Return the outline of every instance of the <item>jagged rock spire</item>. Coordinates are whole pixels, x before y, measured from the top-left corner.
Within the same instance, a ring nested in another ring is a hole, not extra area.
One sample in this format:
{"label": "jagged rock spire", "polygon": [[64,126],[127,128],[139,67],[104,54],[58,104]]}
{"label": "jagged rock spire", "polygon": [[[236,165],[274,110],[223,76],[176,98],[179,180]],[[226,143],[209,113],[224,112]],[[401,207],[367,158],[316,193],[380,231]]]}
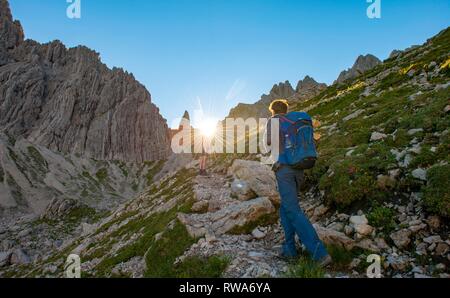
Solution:
{"label": "jagged rock spire", "polygon": [[190,115],[188,111],[186,110],[183,115],[182,118],[183,119],[190,120]]}
{"label": "jagged rock spire", "polygon": [[13,48],[19,45],[24,39],[24,35],[22,27],[19,21],[14,21],[12,17],[11,11],[9,6],[9,2],[6,0],[0,0],[0,47],[4,50],[8,50]]}
{"label": "jagged rock spire", "polygon": [[373,55],[369,54],[364,56],[360,55],[356,60],[353,66],[349,69],[342,72],[341,73],[338,78],[334,83],[335,84],[339,84],[351,79],[353,79],[370,70],[382,63],[378,58]]}
{"label": "jagged rock spire", "polygon": [[322,83],[319,83],[311,77],[307,75],[304,79],[299,81],[296,88],[296,92],[298,93],[306,90],[306,91],[319,88],[322,89],[327,87],[327,85]]}

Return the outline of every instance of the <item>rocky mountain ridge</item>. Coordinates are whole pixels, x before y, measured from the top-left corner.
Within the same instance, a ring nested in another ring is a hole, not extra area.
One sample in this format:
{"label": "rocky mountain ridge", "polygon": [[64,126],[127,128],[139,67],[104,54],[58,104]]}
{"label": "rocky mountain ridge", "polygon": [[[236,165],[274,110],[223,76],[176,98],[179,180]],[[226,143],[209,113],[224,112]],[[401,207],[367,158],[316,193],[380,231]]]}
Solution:
{"label": "rocky mountain ridge", "polygon": [[353,66],[349,69],[341,72],[334,84],[341,84],[348,80],[354,79],[360,76],[366,72],[372,69],[382,63],[379,59],[373,55],[369,54],[365,55],[360,55],[356,60]]}
{"label": "rocky mountain ridge", "polygon": [[253,117],[256,118],[265,118],[270,116],[270,112],[268,111],[268,107],[273,100],[278,99],[287,99],[291,104],[295,104],[303,100],[309,99],[317,95],[328,86],[325,84],[316,82],[313,78],[306,76],[304,79],[299,81],[295,89],[292,86],[289,81],[281,82],[273,86],[269,94],[263,94],[258,102],[251,104],[245,104],[241,103],[231,110],[227,118],[241,118],[245,119]]}
{"label": "rocky mountain ridge", "polygon": [[[292,86],[289,81],[288,81],[274,85],[268,95],[264,94],[259,101],[253,104],[245,104],[241,103],[231,110],[227,118],[244,118],[244,119],[253,117],[258,118],[263,118],[270,117],[270,112],[267,110],[271,102],[276,99],[287,99],[291,107],[294,107],[301,102],[314,98],[327,88],[327,85],[323,83],[319,83],[309,76],[305,76],[305,79],[299,81],[295,89]],[[349,69],[341,72],[334,84],[341,84],[346,81],[354,79],[369,71],[381,63],[379,59],[369,53],[368,55],[360,55],[356,60],[353,66]]]}

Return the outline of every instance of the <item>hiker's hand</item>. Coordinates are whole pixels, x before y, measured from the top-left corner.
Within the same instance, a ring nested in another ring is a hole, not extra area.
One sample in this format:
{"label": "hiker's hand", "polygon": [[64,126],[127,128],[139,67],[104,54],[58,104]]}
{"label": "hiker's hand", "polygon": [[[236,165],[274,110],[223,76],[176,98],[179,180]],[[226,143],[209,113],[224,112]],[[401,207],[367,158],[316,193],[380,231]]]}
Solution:
{"label": "hiker's hand", "polygon": [[321,126],[321,122],[317,120],[313,120],[313,124],[312,122],[313,126],[313,128],[319,128]]}
{"label": "hiker's hand", "polygon": [[320,133],[316,132],[314,134],[314,139],[316,142],[320,141],[321,137],[322,137]]}

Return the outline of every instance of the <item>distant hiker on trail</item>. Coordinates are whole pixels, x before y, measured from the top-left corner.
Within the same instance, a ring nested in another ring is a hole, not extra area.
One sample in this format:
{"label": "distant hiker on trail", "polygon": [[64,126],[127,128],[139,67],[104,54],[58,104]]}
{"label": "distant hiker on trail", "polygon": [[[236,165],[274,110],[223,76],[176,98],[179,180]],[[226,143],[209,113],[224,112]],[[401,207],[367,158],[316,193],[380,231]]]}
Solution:
{"label": "distant hiker on trail", "polygon": [[205,147],[206,145],[203,139],[205,137],[202,137],[202,152],[200,158],[199,164],[200,168],[199,175],[203,176],[207,176],[206,165],[207,167],[207,157],[208,157],[206,148]]}
{"label": "distant hiker on trail", "polygon": [[[281,199],[280,214],[281,223],[283,227],[285,235],[285,242],[282,249],[281,257],[290,259],[297,257],[297,252],[295,242],[295,233],[298,236],[301,242],[306,248],[314,260],[319,262],[321,266],[325,267],[332,262],[331,258],[322,242],[319,238],[314,228],[300,207],[298,194],[304,178],[304,170],[309,169],[313,167],[317,158],[314,136],[313,122],[310,116],[304,112],[293,112],[287,113],[289,107],[286,100],[275,100],[271,104],[269,108],[273,116],[271,119],[279,119],[279,140],[280,151],[278,159],[272,168],[275,172],[276,178]],[[272,132],[271,131],[271,121],[269,121],[267,127],[267,145],[271,145]]]}

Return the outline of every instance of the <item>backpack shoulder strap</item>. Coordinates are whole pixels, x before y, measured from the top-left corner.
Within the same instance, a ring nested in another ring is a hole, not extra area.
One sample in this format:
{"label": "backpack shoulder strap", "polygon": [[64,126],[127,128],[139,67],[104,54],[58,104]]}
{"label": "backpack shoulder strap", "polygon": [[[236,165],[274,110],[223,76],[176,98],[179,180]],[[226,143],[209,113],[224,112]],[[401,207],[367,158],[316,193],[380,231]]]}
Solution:
{"label": "backpack shoulder strap", "polygon": [[289,119],[283,115],[281,115],[279,116],[280,120],[282,120],[291,124],[295,124],[296,122]]}

